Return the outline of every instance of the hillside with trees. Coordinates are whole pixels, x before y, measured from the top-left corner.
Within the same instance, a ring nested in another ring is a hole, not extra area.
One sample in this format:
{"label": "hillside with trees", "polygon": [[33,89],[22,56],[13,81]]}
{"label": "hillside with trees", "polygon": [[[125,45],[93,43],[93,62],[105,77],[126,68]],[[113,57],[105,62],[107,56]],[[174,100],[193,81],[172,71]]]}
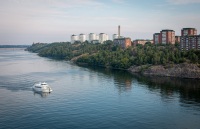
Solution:
{"label": "hillside with trees", "polygon": [[191,64],[196,64],[198,67],[200,63],[200,51],[198,50],[182,51],[179,49],[179,45],[155,45],[148,43],[144,45],[138,45],[134,47],[130,47],[126,49],[123,49],[118,46],[115,46],[112,41],[108,41],[103,44],[92,44],[87,42],[81,43],[76,43],[72,44],[68,42],[57,43],[53,43],[49,44],[41,43],[34,44],[26,50],[33,52],[38,52],[39,56],[59,59],[66,60],[72,60],[78,64],[86,64],[92,66],[98,66],[117,69],[127,69],[133,66],[144,66],[142,65],[151,66],[160,65],[164,66],[176,64],[186,63]]}

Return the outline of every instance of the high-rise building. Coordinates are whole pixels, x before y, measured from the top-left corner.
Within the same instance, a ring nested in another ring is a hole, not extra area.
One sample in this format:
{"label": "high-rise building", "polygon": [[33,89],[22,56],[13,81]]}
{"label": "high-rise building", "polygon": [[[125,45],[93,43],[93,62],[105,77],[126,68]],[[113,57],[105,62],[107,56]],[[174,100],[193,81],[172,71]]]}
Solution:
{"label": "high-rise building", "polygon": [[163,30],[160,32],[161,36],[161,40],[162,44],[175,44],[175,31],[173,30]]}
{"label": "high-rise building", "polygon": [[71,43],[73,43],[79,40],[78,36],[73,34],[71,37]]}
{"label": "high-rise building", "polygon": [[195,49],[200,50],[200,35],[197,35],[197,30],[194,28],[184,28],[181,30],[181,34],[182,36],[180,38],[180,49],[182,50],[186,50]]}
{"label": "high-rise building", "polygon": [[154,40],[154,44],[162,43],[163,44],[175,44],[175,31],[173,30],[169,30],[168,29],[160,31],[160,33],[155,33],[153,36]]}
{"label": "high-rise building", "polygon": [[175,36],[175,43],[180,43],[180,37],[182,36]]}
{"label": "high-rise building", "polygon": [[91,44],[93,40],[97,40],[97,38],[96,34],[92,33],[90,33],[89,36],[89,41]]}
{"label": "high-rise building", "polygon": [[161,38],[160,33],[155,33],[153,36],[153,40],[154,44],[160,44],[161,42]]}
{"label": "high-rise building", "polygon": [[181,40],[180,45],[181,50],[188,50],[195,49],[200,50],[200,35],[191,35],[189,36],[181,36]]}
{"label": "high-rise building", "polygon": [[181,36],[188,36],[193,35],[197,35],[197,30],[194,28],[183,28],[181,31]]}
{"label": "high-rise building", "polygon": [[99,36],[99,43],[101,43],[101,44],[108,40],[108,35],[104,33],[100,33]]}
{"label": "high-rise building", "polygon": [[79,37],[80,42],[82,43],[86,41],[86,35],[84,34],[80,34]]}

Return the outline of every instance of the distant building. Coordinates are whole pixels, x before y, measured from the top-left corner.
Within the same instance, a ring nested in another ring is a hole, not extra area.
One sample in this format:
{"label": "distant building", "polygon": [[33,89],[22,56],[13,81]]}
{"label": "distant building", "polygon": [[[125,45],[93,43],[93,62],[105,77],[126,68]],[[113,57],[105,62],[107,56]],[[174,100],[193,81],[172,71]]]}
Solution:
{"label": "distant building", "polygon": [[153,36],[154,40],[154,44],[160,44],[158,43],[167,44],[175,44],[175,31],[173,30],[169,30],[168,29],[160,31],[160,33],[155,33]]}
{"label": "distant building", "polygon": [[99,43],[101,43],[101,44],[108,40],[108,35],[104,33],[100,33],[99,36]]}
{"label": "distant building", "polygon": [[181,30],[181,34],[182,36],[180,38],[180,49],[183,50],[188,50],[195,49],[200,50],[200,35],[197,35],[197,30],[194,28],[184,28]]}
{"label": "distant building", "polygon": [[113,34],[113,40],[119,38],[118,34]]}
{"label": "distant building", "polygon": [[73,34],[71,37],[71,43],[73,43],[77,41],[79,41],[79,40],[78,36]]}
{"label": "distant building", "polygon": [[130,47],[131,45],[131,39],[129,38],[117,38],[119,39],[114,39],[113,43],[114,41],[114,45],[118,45],[124,49]]}
{"label": "distant building", "polygon": [[97,40],[97,38],[96,34],[92,33],[90,33],[89,36],[89,41],[91,44],[93,40]]}
{"label": "distant building", "polygon": [[92,40],[91,43],[95,44],[99,43],[99,40]]}
{"label": "distant building", "polygon": [[160,33],[155,33],[153,36],[153,40],[154,44],[160,44],[161,42],[161,37]]}
{"label": "distant building", "polygon": [[189,36],[181,36],[181,40],[180,45],[181,50],[188,50],[195,49],[200,50],[200,35],[191,35]]}
{"label": "distant building", "polygon": [[79,37],[80,42],[82,43],[86,41],[86,35],[84,34],[80,34]]}
{"label": "distant building", "polygon": [[193,35],[191,36],[196,35],[197,35],[197,30],[194,28],[183,28],[181,31],[181,36],[188,36]]}
{"label": "distant building", "polygon": [[152,44],[153,44],[153,40],[142,39],[138,39],[133,41],[133,46],[136,46],[138,44],[145,45],[145,43],[150,42]]}
{"label": "distant building", "polygon": [[175,44],[175,31],[173,30],[162,30],[160,34],[161,34],[161,40],[162,44]]}
{"label": "distant building", "polygon": [[182,36],[175,36],[175,43],[180,43],[180,37]]}

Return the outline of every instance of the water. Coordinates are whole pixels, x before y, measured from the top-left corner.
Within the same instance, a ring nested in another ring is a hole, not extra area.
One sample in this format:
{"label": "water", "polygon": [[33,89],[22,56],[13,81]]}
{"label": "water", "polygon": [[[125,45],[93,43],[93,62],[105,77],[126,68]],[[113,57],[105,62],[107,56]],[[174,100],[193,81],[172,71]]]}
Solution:
{"label": "water", "polygon": [[[110,129],[176,129],[200,129],[200,81],[191,79],[179,79],[155,77],[146,77],[138,75],[133,75],[125,71],[111,70],[99,68],[86,68],[77,66],[66,61],[58,61],[37,56],[37,54],[24,51],[20,49],[0,49],[0,128],[4,129],[5,128],[9,129],[13,128],[17,129],[38,128],[46,128],[89,129],[109,128]],[[53,92],[49,94],[39,94],[32,91],[31,87],[35,82],[39,82],[44,81],[51,85]]]}

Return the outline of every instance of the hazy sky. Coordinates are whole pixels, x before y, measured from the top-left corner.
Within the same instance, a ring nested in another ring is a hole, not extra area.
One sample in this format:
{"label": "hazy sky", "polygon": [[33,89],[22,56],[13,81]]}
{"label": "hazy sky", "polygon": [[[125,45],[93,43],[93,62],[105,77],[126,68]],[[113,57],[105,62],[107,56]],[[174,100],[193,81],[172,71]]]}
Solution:
{"label": "hazy sky", "polygon": [[176,35],[180,35],[180,32],[183,27],[195,27],[199,35],[200,27],[200,0],[0,0],[0,44],[31,44],[34,42],[45,42],[49,43],[51,42],[70,41],[71,34],[77,34],[83,33],[87,34],[92,32],[98,34],[102,32],[108,34],[110,39],[112,39],[112,34],[117,33],[117,26],[121,24],[121,35],[132,38],[132,40],[137,39],[153,39],[153,34],[163,29],[172,29],[176,31]]}

